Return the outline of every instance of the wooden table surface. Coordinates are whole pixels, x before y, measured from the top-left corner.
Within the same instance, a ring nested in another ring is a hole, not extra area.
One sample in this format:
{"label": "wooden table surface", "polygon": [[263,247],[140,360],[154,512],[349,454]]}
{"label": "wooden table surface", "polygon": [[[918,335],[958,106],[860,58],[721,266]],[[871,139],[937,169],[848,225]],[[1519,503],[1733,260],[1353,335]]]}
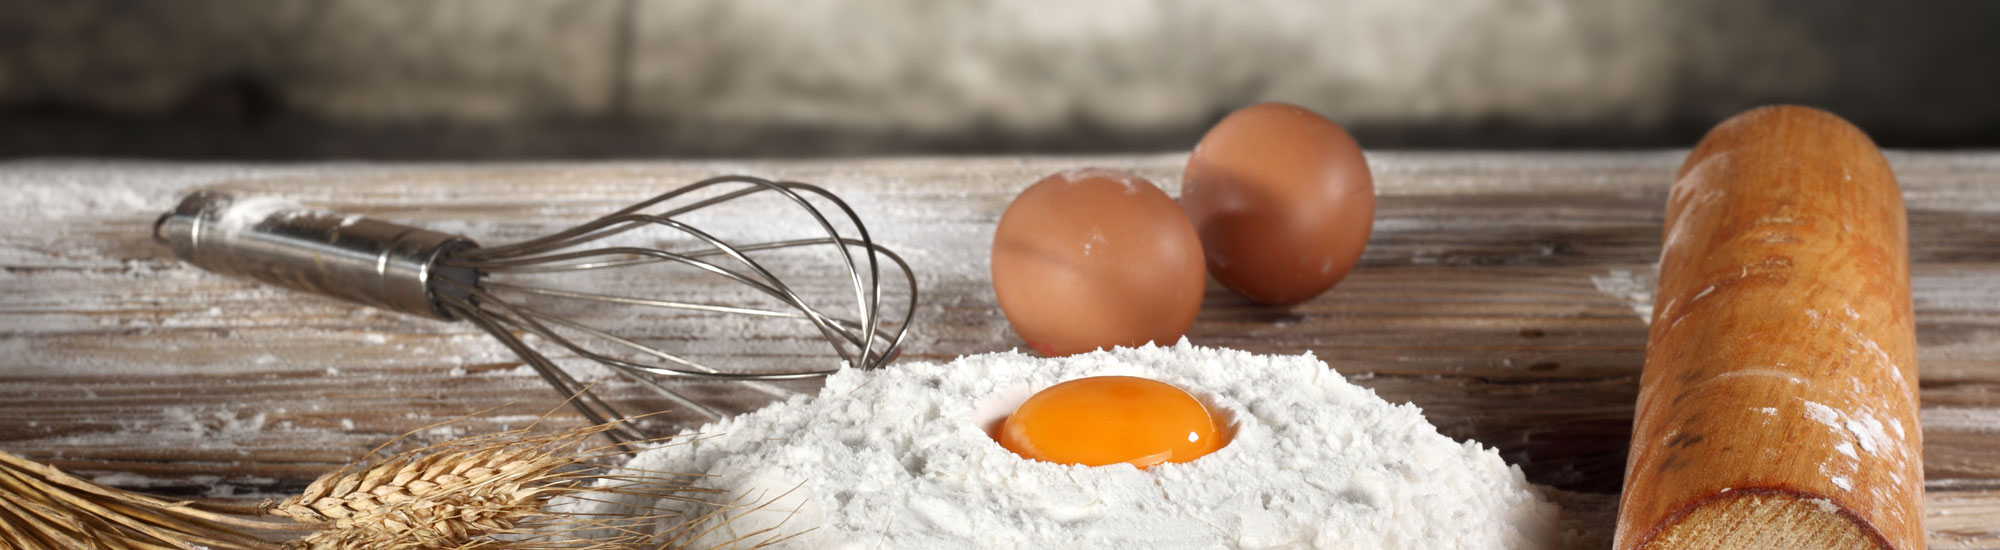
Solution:
{"label": "wooden table surface", "polygon": [[[284,493],[406,431],[422,441],[523,425],[558,407],[558,398],[506,350],[472,327],[378,311],[217,276],[183,265],[148,237],[152,221],[188,189],[224,189],[267,195],[467,234],[492,244],[548,232],[711,174],[740,173],[820,183],[852,202],[881,241],[908,257],[919,274],[923,300],[903,360],[936,360],[1021,346],[993,304],[985,260],[993,223],[1015,192],[1050,172],[1089,165],[1131,169],[1176,194],[1184,154],[1137,156],[439,165],[423,164],[205,165],[67,161],[0,162],[6,220],[0,227],[0,436],[0,448],[125,487],[225,498],[255,498]],[[1212,285],[1191,341],[1269,353],[1312,353],[1388,400],[1417,403],[1444,434],[1492,445],[1536,482],[1555,487],[1572,523],[1601,539],[1610,524],[1629,436],[1666,192],[1684,151],[1633,153],[1378,153],[1370,156],[1381,198],[1375,232],[1359,270],[1326,296],[1288,309],[1254,306]],[[2000,153],[1891,153],[1908,204],[1921,367],[1928,526],[1932,548],[2000,548]],[[777,362],[828,360],[804,330],[712,324],[662,328],[690,346]],[[763,401],[737,386],[710,384],[689,390],[734,411]],[[738,296],[741,291],[698,281],[660,281],[699,294]],[[797,227],[799,217],[750,213],[750,226]],[[557,408],[554,423],[575,420]]]}

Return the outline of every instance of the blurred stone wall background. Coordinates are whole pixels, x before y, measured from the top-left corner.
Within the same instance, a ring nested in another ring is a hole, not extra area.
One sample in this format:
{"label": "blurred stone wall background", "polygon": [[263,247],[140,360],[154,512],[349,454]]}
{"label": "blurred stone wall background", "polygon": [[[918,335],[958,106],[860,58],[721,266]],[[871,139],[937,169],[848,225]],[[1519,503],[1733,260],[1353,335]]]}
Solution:
{"label": "blurred stone wall background", "polygon": [[2000,1],[1870,3],[1856,0],[1365,0],[1100,0],[278,0],[16,1],[0,4],[0,156],[105,155],[191,158],[541,158],[1131,151],[1185,149],[1221,114],[1252,101],[1279,100],[1307,105],[1349,126],[1370,147],[1463,148],[1685,147],[1722,117],[1760,103],[1797,102],[1829,108],[1857,122],[1889,147],[2000,147]]}

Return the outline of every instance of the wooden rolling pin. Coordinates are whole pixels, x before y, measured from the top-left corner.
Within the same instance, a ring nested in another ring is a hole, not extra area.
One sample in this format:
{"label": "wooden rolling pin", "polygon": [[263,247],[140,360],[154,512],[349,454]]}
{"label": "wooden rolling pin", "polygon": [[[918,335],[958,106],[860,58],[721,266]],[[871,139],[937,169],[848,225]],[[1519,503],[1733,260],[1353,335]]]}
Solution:
{"label": "wooden rolling pin", "polygon": [[1669,196],[1660,273],[1614,545],[1618,549],[1740,548],[1923,549],[1921,445],[1905,209],[1888,163],[1864,133],[1835,115],[1803,107],[1767,107],[1741,114],[1712,129],[1685,161]]}

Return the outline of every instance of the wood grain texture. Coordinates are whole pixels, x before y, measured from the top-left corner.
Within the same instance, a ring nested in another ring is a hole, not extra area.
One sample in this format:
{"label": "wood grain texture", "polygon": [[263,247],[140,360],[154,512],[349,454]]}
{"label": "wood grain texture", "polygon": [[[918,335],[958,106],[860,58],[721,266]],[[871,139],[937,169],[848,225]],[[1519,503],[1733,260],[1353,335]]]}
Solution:
{"label": "wood grain texture", "polygon": [[[493,243],[549,232],[675,185],[725,172],[819,182],[851,201],[873,230],[919,269],[924,298],[905,360],[935,360],[1020,346],[994,305],[984,263],[993,224],[1015,191],[1054,171],[1092,165],[1131,170],[1176,193],[1184,154],[1147,156],[445,165],[330,164],[285,166],[19,162],[0,165],[10,220],[0,227],[0,413],[0,447],[126,487],[249,499],[299,489],[316,476],[407,430],[425,439],[523,424],[558,406],[553,395],[506,351],[473,328],[381,312],[210,275],[179,264],[146,237],[150,223],[186,189],[213,188],[279,195],[311,204],[456,231]],[[1283,309],[1253,305],[1211,284],[1192,341],[1269,353],[1312,353],[1391,401],[1414,401],[1443,433],[1495,446],[1534,481],[1556,487],[1572,522],[1608,539],[1629,437],[1666,193],[1685,151],[1608,154],[1372,153],[1379,198],[1375,235],[1355,274],[1321,298]],[[1907,201],[1922,390],[1929,538],[1933,548],[2000,547],[2000,296],[2000,153],[1890,153]],[[803,333],[689,326],[685,344],[771,361],[826,360]],[[711,384],[691,389],[741,411],[770,399],[740,388]],[[437,429],[427,425],[499,408]]]}
{"label": "wood grain texture", "polygon": [[1886,161],[1866,135],[1836,115],[1800,106],[1755,109],[1725,121],[1705,137],[1681,166],[1667,204],[1656,313],[1652,320],[1614,548],[1643,548],[1923,548],[1921,434],[1918,430],[1918,375],[1908,269],[1906,213],[1898,185]]}

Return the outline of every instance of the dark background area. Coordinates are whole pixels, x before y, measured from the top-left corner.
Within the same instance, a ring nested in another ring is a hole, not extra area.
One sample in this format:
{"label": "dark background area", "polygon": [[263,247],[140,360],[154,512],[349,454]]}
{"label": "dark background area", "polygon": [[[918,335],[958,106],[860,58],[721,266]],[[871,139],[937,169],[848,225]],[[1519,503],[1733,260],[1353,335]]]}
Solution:
{"label": "dark background area", "polygon": [[1299,103],[1341,121],[1369,148],[1580,149],[1687,147],[1713,123],[1753,105],[1798,102],[1841,113],[1893,148],[1987,148],[2000,146],[2000,2],[1466,0],[1201,2],[1028,0],[1008,2],[706,0],[146,1],[13,1],[0,6],[0,157],[103,156],[204,159],[733,157],[1183,150],[1232,108],[1267,99]]}

